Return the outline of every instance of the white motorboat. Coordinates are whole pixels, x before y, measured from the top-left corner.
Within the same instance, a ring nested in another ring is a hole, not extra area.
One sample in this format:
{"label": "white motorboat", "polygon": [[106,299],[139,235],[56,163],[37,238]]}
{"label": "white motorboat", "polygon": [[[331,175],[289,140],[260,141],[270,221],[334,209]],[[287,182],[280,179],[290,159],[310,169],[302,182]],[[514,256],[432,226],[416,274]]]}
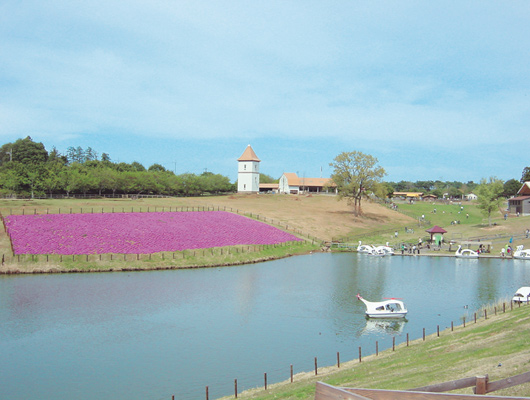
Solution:
{"label": "white motorboat", "polygon": [[469,249],[462,249],[462,247],[463,246],[459,245],[457,251],[455,252],[455,256],[461,258],[477,258],[480,256],[479,255],[476,251]]}
{"label": "white motorboat", "polygon": [[357,252],[362,253],[372,254],[373,250],[374,252],[374,247],[370,245],[363,245],[361,241],[359,241],[359,244],[357,248]]}
{"label": "white motorboat", "polygon": [[523,250],[524,245],[519,245],[513,254],[513,258],[525,260],[526,259],[530,260],[530,249]]}
{"label": "white motorboat", "polygon": [[513,302],[521,303],[525,302],[528,303],[530,296],[530,287],[522,287],[517,290],[512,299]]}
{"label": "white motorboat", "polygon": [[393,298],[388,299],[378,302],[371,302],[366,300],[359,294],[357,294],[357,298],[365,304],[366,308],[365,316],[372,318],[404,318],[408,312],[404,304],[401,300]]}

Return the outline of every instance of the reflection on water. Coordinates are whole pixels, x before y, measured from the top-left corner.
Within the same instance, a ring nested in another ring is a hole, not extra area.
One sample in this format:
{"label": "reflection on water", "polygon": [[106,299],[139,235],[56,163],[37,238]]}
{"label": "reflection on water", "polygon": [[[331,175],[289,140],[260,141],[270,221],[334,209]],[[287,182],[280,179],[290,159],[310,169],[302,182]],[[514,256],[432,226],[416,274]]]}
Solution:
{"label": "reflection on water", "polygon": [[406,319],[395,320],[375,319],[367,319],[366,324],[362,332],[363,335],[369,334],[380,333],[384,333],[390,335],[396,335],[402,333],[407,321]]}
{"label": "reflection on water", "polygon": [[[237,377],[239,390],[263,385],[263,373],[267,371],[269,383],[288,379],[291,363],[296,373],[314,369],[314,357],[318,357],[319,365],[333,365],[338,351],[342,360],[355,359],[358,347],[363,347],[363,354],[370,354],[377,340],[380,350],[391,347],[392,338],[403,341],[406,334],[412,339],[421,337],[423,328],[430,334],[460,321],[465,315],[467,322],[479,306],[503,298],[510,298],[519,287],[530,285],[530,262],[518,260],[472,260],[441,257],[376,257],[347,253],[341,254],[316,254],[236,267],[128,273],[70,274],[0,277],[0,386],[3,399],[55,399],[104,400],[124,398],[133,400],[167,398],[176,393],[182,400],[204,398],[204,386],[209,386],[210,399],[233,394],[233,382]],[[402,298],[408,309],[407,320],[366,320],[364,304],[356,299],[357,292],[374,301],[388,297]]]}

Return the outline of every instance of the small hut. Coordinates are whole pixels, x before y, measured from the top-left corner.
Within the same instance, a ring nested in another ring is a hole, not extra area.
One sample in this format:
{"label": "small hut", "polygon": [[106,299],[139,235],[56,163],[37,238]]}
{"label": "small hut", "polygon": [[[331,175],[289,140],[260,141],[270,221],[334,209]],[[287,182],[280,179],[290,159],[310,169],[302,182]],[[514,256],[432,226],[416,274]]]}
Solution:
{"label": "small hut", "polygon": [[443,240],[443,234],[448,232],[446,230],[436,225],[431,228],[427,229],[426,232],[430,233],[431,237],[430,240],[432,244],[433,240],[437,245],[440,245]]}

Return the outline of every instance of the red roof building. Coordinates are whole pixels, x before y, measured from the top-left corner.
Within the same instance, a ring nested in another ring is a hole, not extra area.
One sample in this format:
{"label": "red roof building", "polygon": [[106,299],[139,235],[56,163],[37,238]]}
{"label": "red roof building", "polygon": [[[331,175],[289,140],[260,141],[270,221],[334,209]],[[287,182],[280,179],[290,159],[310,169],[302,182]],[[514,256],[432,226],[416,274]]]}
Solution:
{"label": "red roof building", "polygon": [[508,208],[510,213],[513,214],[525,216],[526,215],[530,215],[530,182],[525,182],[519,190],[516,197],[508,199]]}
{"label": "red roof building", "polygon": [[436,225],[426,230],[427,233],[430,233],[431,237],[430,240],[433,241],[433,236],[436,235],[437,240],[435,241],[439,243],[444,233],[446,233],[448,232],[444,229]]}

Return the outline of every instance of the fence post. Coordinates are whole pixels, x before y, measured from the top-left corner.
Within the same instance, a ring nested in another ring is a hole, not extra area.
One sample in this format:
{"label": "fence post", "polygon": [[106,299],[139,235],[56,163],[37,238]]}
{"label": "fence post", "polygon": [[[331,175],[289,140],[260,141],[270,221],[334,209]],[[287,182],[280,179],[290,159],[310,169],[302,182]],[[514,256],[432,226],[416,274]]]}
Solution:
{"label": "fence post", "polygon": [[338,351],[337,354],[337,367],[340,368],[340,355]]}
{"label": "fence post", "polygon": [[317,358],[316,356],[314,359],[315,373],[315,375],[318,375],[317,359]]}
{"label": "fence post", "polygon": [[293,382],[293,366],[291,363],[290,368],[290,380],[292,384]]}
{"label": "fence post", "polygon": [[475,394],[480,395],[484,395],[487,393],[488,375],[484,375],[486,376],[477,376],[476,379],[476,383]]}
{"label": "fence post", "polygon": [[238,396],[237,381],[237,379],[235,379],[234,382],[234,388],[235,398],[239,397]]}

